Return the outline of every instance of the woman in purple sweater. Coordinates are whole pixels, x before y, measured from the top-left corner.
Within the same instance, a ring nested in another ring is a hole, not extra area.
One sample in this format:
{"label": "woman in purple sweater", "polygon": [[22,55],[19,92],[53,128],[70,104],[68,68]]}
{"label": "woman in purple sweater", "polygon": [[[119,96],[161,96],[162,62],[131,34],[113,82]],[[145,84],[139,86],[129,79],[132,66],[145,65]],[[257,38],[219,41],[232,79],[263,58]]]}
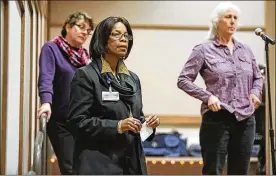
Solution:
{"label": "woman in purple sweater", "polygon": [[41,105],[38,111],[38,118],[44,113],[46,113],[48,121],[47,128],[47,133],[52,144],[55,153],[57,157],[61,174],[67,175],[72,173],[72,165],[73,155],[74,139],[67,129],[66,125],[69,103],[70,84],[77,68],[87,65],[90,61],[89,55],[86,49],[82,47],[89,35],[92,35],[93,25],[93,21],[86,13],[80,12],[75,12],[68,17],[63,26],[61,32],[61,36],[56,37],[53,41],[45,43],[41,51],[39,61],[39,75],[38,86]]}

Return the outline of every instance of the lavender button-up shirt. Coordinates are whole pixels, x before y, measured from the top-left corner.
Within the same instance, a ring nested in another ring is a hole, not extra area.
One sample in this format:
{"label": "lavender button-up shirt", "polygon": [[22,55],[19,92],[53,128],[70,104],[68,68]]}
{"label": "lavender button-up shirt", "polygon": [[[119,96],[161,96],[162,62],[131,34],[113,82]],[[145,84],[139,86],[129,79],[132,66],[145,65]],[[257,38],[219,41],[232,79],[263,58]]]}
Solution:
{"label": "lavender button-up shirt", "polygon": [[[214,40],[195,46],[188,60],[184,66],[178,78],[178,87],[190,95],[202,101],[201,110],[202,115],[209,110],[208,105],[208,100],[211,95],[218,97],[221,102],[221,107],[227,110],[231,113],[234,113],[238,121],[242,120],[250,116],[254,113],[254,105],[250,103],[249,96],[250,94],[254,94],[260,98],[262,93],[263,79],[251,49],[246,45],[236,40],[234,42],[233,54],[231,55],[227,46],[220,44],[218,40]],[[206,85],[206,91],[193,83],[199,72]]]}

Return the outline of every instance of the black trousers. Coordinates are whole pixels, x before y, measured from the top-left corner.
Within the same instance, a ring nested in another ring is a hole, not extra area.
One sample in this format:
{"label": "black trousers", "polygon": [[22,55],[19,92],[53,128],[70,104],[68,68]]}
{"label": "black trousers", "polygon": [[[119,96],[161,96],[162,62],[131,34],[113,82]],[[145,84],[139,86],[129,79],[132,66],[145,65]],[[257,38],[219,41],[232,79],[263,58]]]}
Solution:
{"label": "black trousers", "polygon": [[202,174],[207,175],[222,175],[223,168],[227,157],[227,175],[247,175],[248,170],[250,161],[251,152],[254,140],[255,130],[255,117],[253,116],[246,119],[242,121],[237,121],[235,115],[230,113],[225,110],[221,110],[217,112],[207,111],[203,116],[202,123],[200,129],[200,141],[201,149],[204,165],[203,164]]}
{"label": "black trousers", "polygon": [[258,167],[256,171],[256,175],[266,175],[266,157],[265,144],[266,140],[265,135],[265,105],[263,104],[261,104],[259,108],[255,110],[256,124],[256,132],[263,136],[262,137],[260,141],[259,140],[260,145],[260,149],[258,155]]}
{"label": "black trousers", "polygon": [[57,157],[58,162],[61,174],[64,175],[71,175],[72,173],[73,160],[74,144],[74,139],[70,132],[68,130],[66,126],[66,121],[60,120],[57,121],[55,118],[50,118],[50,119],[47,125],[47,133],[52,145],[54,151]]}

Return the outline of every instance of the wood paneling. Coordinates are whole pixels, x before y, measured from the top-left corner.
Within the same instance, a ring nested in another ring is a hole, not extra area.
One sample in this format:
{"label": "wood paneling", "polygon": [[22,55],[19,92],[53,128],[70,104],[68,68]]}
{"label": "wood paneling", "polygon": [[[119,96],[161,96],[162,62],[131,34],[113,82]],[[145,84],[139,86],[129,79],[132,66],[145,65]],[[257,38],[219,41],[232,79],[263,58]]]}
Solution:
{"label": "wood paneling", "polygon": [[[204,26],[196,25],[198,26],[190,25],[165,25],[159,24],[161,25],[153,24],[150,25],[146,24],[133,24],[130,26],[134,29],[143,29],[160,30],[187,30],[200,31],[209,30],[209,28],[208,26]],[[240,31],[255,31],[256,28],[258,28],[258,26],[248,26],[244,27],[241,27],[237,30]],[[48,23],[50,24],[49,27],[60,27],[64,24],[58,23]],[[265,31],[265,28],[262,28],[263,31]],[[96,23],[95,25],[97,25]]]}
{"label": "wood paneling", "polygon": [[194,126],[199,127],[201,122],[201,117],[199,116],[195,116],[179,115],[180,116],[174,115],[159,115],[160,121],[160,125],[169,125],[178,126],[187,127]]}
{"label": "wood paneling", "polygon": [[19,5],[20,9],[19,8],[21,15],[21,42],[20,61],[20,98],[19,117],[19,144],[18,163],[18,174],[21,175],[22,175],[23,151],[23,135],[24,135],[23,131],[24,127],[23,128],[24,122],[24,80],[24,52],[25,30],[25,17],[24,1],[17,1]]}
{"label": "wood paneling", "polygon": [[18,10],[21,16],[23,15],[25,10],[24,7],[24,1],[22,0],[18,0],[17,3]]}
{"label": "wood paneling", "polygon": [[31,35],[30,44],[30,51],[29,49],[30,55],[30,73],[29,71],[30,77],[30,90],[29,109],[29,131],[28,135],[29,135],[28,141],[29,145],[28,154],[28,170],[31,170],[32,168],[31,164],[32,158],[32,148],[33,148],[32,144],[33,144],[32,140],[32,136],[33,128],[32,123],[34,119],[31,118],[34,116],[32,116],[34,109],[33,111],[32,101],[34,97],[33,96],[32,92],[34,91],[33,88],[32,83],[34,78],[33,77],[33,40],[32,41],[33,33],[33,15],[34,11],[32,3],[30,0],[28,0],[28,7],[30,10],[30,30],[30,37]]}
{"label": "wood paneling", "polygon": [[48,15],[48,1],[38,1],[39,8],[42,16],[47,17]]}
{"label": "wood paneling", "polygon": [[[201,173],[203,164],[202,159],[201,157],[146,157],[148,174],[151,175],[202,175]],[[252,157],[250,161],[250,165],[249,172],[250,175],[255,175],[257,166],[257,158]],[[60,171],[59,170],[57,161],[50,163],[50,166],[51,170],[50,174],[53,175],[60,175]],[[224,169],[224,174],[226,174],[226,165]]]}
{"label": "wood paneling", "polygon": [[[1,168],[0,173],[1,175],[5,175],[6,165],[6,145],[7,125],[7,112],[8,92],[8,61],[7,59],[3,59],[2,66],[2,71],[3,75],[2,80],[2,97],[1,112],[1,138],[1,159],[0,157],[1,163]],[[9,24],[8,22],[9,16],[8,1],[3,1],[4,3],[4,15],[3,20],[4,18],[3,25],[7,27],[5,29],[4,27],[3,36],[3,58],[8,58],[8,47],[9,43],[8,38],[9,34],[8,29]]]}
{"label": "wood paneling", "polygon": [[[276,66],[275,57],[275,45],[273,46],[269,46],[269,65],[270,83],[271,97],[272,119],[273,121],[272,126],[275,131],[275,106],[276,102],[275,95],[275,78],[276,80],[275,73]],[[267,35],[274,39],[275,39],[275,35],[276,31],[275,30],[275,25],[276,17],[275,19],[276,1],[274,0],[270,1],[265,1],[265,26]],[[265,133],[266,139],[266,167],[267,175],[273,175],[272,171],[271,154],[271,147],[269,131],[270,127],[269,119],[268,106],[266,106],[266,131],[265,129],[266,135]],[[268,105],[269,104],[268,99],[268,87],[266,87],[266,105]]]}
{"label": "wood paneling", "polygon": [[[202,175],[202,168],[203,164],[202,159],[201,157],[146,157],[147,162],[147,166],[149,175]],[[255,175],[257,166],[257,158],[252,157],[250,162],[249,171],[248,175]],[[223,171],[223,175],[226,175],[227,171],[226,163]]]}

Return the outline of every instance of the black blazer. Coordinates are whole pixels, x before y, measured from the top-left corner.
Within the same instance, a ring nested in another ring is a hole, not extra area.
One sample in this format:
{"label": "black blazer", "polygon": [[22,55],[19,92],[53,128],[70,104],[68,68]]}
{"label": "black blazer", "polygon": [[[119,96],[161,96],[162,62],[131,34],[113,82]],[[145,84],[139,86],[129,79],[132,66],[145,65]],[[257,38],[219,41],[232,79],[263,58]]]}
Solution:
{"label": "black blazer", "polygon": [[[119,74],[120,85],[111,73],[101,73],[101,59],[95,59],[88,65],[77,70],[71,84],[70,103],[68,122],[69,127],[76,141],[74,155],[73,173],[78,175],[89,174],[96,174],[100,175],[111,174],[147,174],[146,164],[140,135],[129,131],[122,134],[117,133],[117,125],[120,120],[130,117],[130,107],[133,117],[139,119],[142,124],[145,120],[142,108],[142,102],[141,87],[139,79],[137,75],[130,71],[131,76],[124,74]],[[102,101],[102,91],[109,91],[109,86],[111,86],[113,91],[119,91],[120,101]],[[146,140],[152,140],[155,133],[155,128],[153,134]]]}

